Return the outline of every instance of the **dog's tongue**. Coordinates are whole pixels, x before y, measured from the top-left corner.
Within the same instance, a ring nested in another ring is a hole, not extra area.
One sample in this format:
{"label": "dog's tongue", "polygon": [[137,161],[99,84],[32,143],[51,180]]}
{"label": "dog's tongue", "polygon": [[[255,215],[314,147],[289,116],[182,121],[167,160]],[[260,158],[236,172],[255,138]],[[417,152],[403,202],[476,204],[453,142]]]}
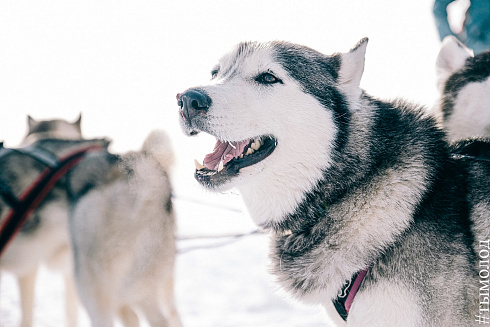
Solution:
{"label": "dog's tongue", "polygon": [[245,148],[250,142],[249,140],[245,141],[237,142],[221,142],[219,139],[216,144],[212,153],[206,155],[203,162],[204,166],[209,169],[213,170],[217,170],[221,161],[223,161],[223,165],[224,165],[233,159],[239,157],[243,152]]}

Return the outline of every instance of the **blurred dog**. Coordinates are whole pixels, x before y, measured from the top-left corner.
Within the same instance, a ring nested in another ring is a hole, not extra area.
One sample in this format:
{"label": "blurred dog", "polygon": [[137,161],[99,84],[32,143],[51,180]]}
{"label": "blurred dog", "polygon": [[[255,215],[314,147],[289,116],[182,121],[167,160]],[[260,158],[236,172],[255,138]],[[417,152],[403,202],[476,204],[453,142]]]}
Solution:
{"label": "blurred dog", "polygon": [[[75,326],[77,321],[78,303],[73,279],[71,247],[69,237],[68,223],[69,203],[63,181],[59,181],[41,204],[33,213],[18,235],[11,242],[0,259],[0,269],[14,274],[18,280],[21,303],[21,327],[28,327],[32,325],[33,315],[35,282],[39,265],[46,264],[50,269],[61,272],[64,276],[66,287],[66,306],[67,326]],[[39,150],[40,154],[56,158],[81,146],[106,142],[102,140],[83,140],[80,128],[81,116],[73,123],[62,120],[38,121],[28,116],[28,131],[21,145],[33,145],[26,153],[12,152],[0,159],[0,180],[7,183],[17,196],[27,188],[47,166],[30,156],[28,151],[36,151],[36,142],[54,138],[71,141],[58,143],[59,147],[52,147],[47,151]],[[10,208],[0,197],[0,220],[5,217]]]}
{"label": "blurred dog", "polygon": [[444,40],[436,62],[438,88],[441,94],[439,103],[437,105],[437,111],[441,117],[450,141],[462,140],[471,137],[479,137],[490,138],[490,51],[483,52],[473,57],[473,51],[467,48],[453,36],[448,36]]}
{"label": "blurred dog", "polygon": [[[90,317],[93,327],[112,326],[114,318],[119,317],[126,326],[138,326],[138,318],[134,309],[139,309],[152,326],[182,326],[175,306],[173,295],[173,270],[175,258],[175,218],[172,206],[169,174],[173,159],[170,141],[164,132],[154,130],[145,141],[142,150],[124,155],[113,155],[106,150],[89,154],[63,178],[58,182],[25,225],[20,234],[11,243],[0,260],[0,267],[14,273],[19,278],[22,301],[22,327],[31,326],[34,294],[34,285],[38,264],[44,262],[62,267],[66,277],[68,290],[75,290],[71,281],[74,273],[79,296]],[[62,120],[36,121],[28,116],[29,131],[24,143],[31,150],[58,157],[82,146],[101,143],[106,149],[109,143],[104,140],[76,140],[76,134],[80,134],[80,118],[72,124]],[[0,159],[0,180],[8,182],[13,191],[17,194],[25,190],[45,166],[28,155],[14,151]],[[76,292],[69,291],[67,301],[67,326],[75,326],[77,322]],[[10,209],[0,200],[1,218]],[[65,132],[68,139],[60,139]]]}
{"label": "blurred dog", "polygon": [[81,129],[81,113],[76,120],[72,123],[62,119],[44,120],[39,121],[27,115],[28,125],[28,131],[22,143],[24,145],[31,144],[38,140],[45,139],[79,140],[83,139]]}
{"label": "blurred dog", "polygon": [[174,303],[173,284],[173,272],[176,250],[174,233],[175,219],[171,198],[171,187],[169,175],[173,157],[169,138],[163,132],[155,131],[149,135],[140,151],[121,155],[114,155],[108,152],[91,154],[69,173],[68,180],[68,189],[73,206],[69,224],[73,244],[75,264],[75,278],[81,300],[87,310],[94,327],[112,326],[115,317],[119,316],[125,326],[138,326],[138,318],[134,309],[140,310],[151,326],[162,326],[177,327],[182,325]]}

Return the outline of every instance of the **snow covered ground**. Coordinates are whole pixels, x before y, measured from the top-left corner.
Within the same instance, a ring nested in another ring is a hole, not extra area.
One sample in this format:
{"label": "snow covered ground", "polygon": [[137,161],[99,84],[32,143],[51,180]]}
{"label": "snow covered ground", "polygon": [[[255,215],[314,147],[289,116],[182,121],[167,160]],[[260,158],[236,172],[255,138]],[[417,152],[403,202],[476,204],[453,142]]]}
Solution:
{"label": "snow covered ground", "polygon": [[[278,326],[325,326],[326,318],[321,308],[303,306],[289,301],[285,295],[277,292],[270,276],[267,271],[267,247],[268,241],[266,235],[250,235],[238,239],[232,238],[185,240],[179,241],[179,253],[176,270],[176,298],[184,326],[215,327]],[[238,194],[223,195],[226,200],[227,206],[202,204],[198,198],[196,203],[192,198],[175,199],[175,209],[179,216],[179,235],[194,237],[247,233],[256,230],[239,204]],[[35,317],[35,327],[53,327],[64,326],[63,284],[60,277],[43,268],[40,274],[37,289],[37,299]],[[18,295],[14,279],[9,274],[3,274],[0,289],[0,326],[5,327],[16,326],[20,318]],[[80,326],[90,326],[84,311],[80,310]]]}
{"label": "snow covered ground", "polygon": [[[2,0],[0,5],[0,137],[9,146],[17,145],[25,133],[26,114],[38,119],[60,117],[73,121],[81,111],[85,137],[108,136],[113,139],[113,150],[119,152],[138,148],[151,129],[160,128],[167,130],[172,137],[177,156],[177,166],[173,177],[176,193],[175,206],[179,220],[179,235],[185,236],[247,233],[255,229],[237,193],[232,191],[225,194],[211,194],[202,190],[193,179],[193,158],[201,159],[212,150],[214,140],[204,135],[193,139],[185,138],[178,127],[175,94],[207,80],[212,67],[220,56],[235,44],[244,40],[286,40],[304,44],[326,53],[346,51],[364,36],[370,37],[362,86],[371,94],[382,97],[402,97],[431,106],[436,98],[434,63],[440,46],[431,15],[431,0],[398,1],[388,0],[288,0],[132,1],[128,0],[46,1]],[[276,288],[267,272],[267,236],[250,235],[218,247],[229,240],[180,240],[178,246],[184,252],[178,255],[176,292],[178,306],[185,326],[194,327],[244,326],[328,326],[322,308],[304,306],[293,302]],[[42,269],[37,287],[35,327],[55,327],[63,325],[62,283],[58,275]],[[12,275],[2,274],[0,289],[0,327],[16,326],[19,319],[19,299]],[[81,326],[89,326],[87,317],[81,312]]]}

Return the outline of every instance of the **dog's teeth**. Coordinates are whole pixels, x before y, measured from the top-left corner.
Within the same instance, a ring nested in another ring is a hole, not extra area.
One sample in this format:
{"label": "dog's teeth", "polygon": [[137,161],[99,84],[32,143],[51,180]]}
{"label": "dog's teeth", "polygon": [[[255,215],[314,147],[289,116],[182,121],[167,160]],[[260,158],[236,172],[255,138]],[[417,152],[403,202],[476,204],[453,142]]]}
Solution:
{"label": "dog's teeth", "polygon": [[249,155],[254,153],[254,150],[252,148],[248,148],[248,149],[245,155]]}
{"label": "dog's teeth", "polygon": [[206,168],[195,159],[194,160],[195,166],[198,171],[203,169]]}
{"label": "dog's teeth", "polygon": [[251,144],[251,148],[254,150],[258,150],[259,149],[261,145],[259,140],[257,140]]}
{"label": "dog's teeth", "polygon": [[243,154],[242,153],[239,157],[241,160],[243,158]]}
{"label": "dog's teeth", "polygon": [[223,161],[220,161],[218,168],[218,172],[222,171],[224,166]]}

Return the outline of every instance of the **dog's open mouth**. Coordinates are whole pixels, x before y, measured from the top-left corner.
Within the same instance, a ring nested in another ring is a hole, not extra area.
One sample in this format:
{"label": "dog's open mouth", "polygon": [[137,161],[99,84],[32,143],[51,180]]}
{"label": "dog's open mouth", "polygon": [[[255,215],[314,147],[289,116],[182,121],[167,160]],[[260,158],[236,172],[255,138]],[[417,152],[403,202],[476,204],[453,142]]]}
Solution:
{"label": "dog's open mouth", "polygon": [[263,160],[273,152],[277,144],[276,139],[271,136],[263,136],[238,142],[232,141],[226,141],[217,140],[213,152],[206,155],[202,164],[195,160],[196,169],[195,176],[199,182],[207,184],[217,184],[238,173],[240,169],[253,165]]}

